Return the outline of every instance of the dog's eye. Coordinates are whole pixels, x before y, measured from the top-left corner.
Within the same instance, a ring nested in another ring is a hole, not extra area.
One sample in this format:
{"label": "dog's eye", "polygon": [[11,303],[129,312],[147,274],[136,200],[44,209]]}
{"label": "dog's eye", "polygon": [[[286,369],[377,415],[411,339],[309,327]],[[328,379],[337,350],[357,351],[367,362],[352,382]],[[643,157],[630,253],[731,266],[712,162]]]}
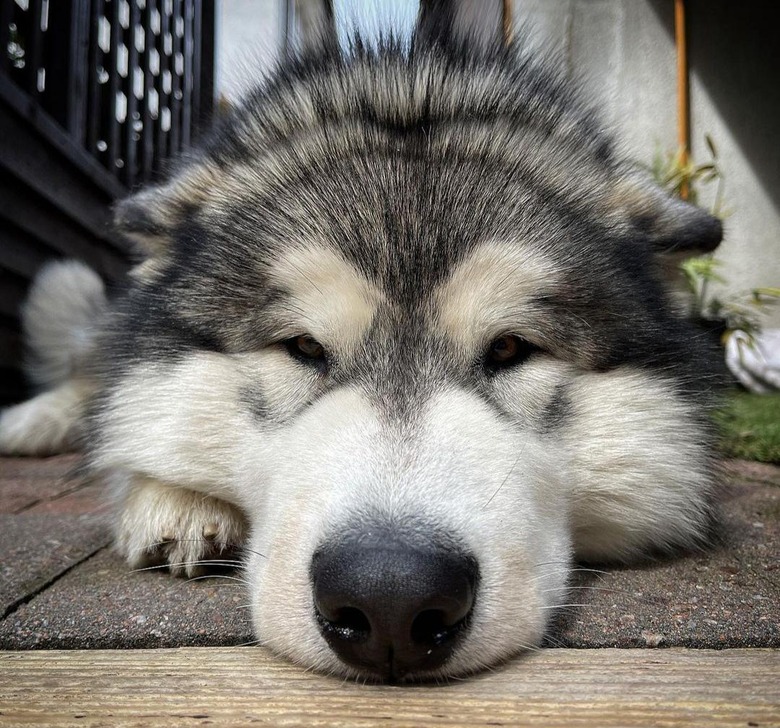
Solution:
{"label": "dog's eye", "polygon": [[326,361],[326,354],[323,346],[312,337],[308,335],[301,335],[287,340],[283,342],[289,353],[294,357],[308,363],[325,366]]}
{"label": "dog's eye", "polygon": [[494,370],[515,366],[525,360],[538,349],[535,345],[515,335],[504,335],[492,341],[487,350],[484,361],[487,369]]}

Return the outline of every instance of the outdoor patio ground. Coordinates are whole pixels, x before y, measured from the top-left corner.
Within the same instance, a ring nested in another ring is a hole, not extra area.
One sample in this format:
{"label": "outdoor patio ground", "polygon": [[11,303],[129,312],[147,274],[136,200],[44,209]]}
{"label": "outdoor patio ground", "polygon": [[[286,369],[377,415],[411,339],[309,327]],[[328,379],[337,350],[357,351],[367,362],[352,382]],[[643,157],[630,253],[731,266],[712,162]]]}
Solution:
{"label": "outdoor patio ground", "polygon": [[163,721],[180,724],[261,722],[271,725],[510,725],[514,724],[573,725],[580,719],[592,725],[703,725],[780,726],[780,468],[742,461],[724,461],[724,525],[721,542],[708,552],[628,568],[583,572],[570,601],[583,605],[565,610],[546,648],[469,680],[454,680],[442,687],[362,686],[308,673],[253,646],[237,647],[252,640],[243,584],[229,579],[182,580],[158,571],[131,572],[111,550],[100,487],[68,476],[79,463],[78,455],[42,459],[0,459],[0,651],[0,726],[42,721],[59,725],[148,724]]}

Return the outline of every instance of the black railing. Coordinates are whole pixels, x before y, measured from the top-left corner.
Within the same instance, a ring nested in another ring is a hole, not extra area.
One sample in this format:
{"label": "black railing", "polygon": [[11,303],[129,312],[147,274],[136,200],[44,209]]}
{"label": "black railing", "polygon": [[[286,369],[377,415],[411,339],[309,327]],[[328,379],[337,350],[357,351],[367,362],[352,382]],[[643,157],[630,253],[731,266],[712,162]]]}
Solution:
{"label": "black railing", "polygon": [[129,188],[154,177],[165,160],[188,147],[211,111],[213,95],[214,0],[0,0],[0,71],[61,126],[79,147],[84,149],[124,186]]}
{"label": "black railing", "polygon": [[24,350],[18,312],[31,282],[42,265],[54,258],[76,258],[89,264],[109,281],[121,281],[135,255],[129,242],[114,234],[111,223],[111,204],[137,185],[154,178],[165,166],[166,160],[191,144],[211,109],[213,92],[214,0],[0,0],[0,405],[22,400],[29,394],[20,368]]}

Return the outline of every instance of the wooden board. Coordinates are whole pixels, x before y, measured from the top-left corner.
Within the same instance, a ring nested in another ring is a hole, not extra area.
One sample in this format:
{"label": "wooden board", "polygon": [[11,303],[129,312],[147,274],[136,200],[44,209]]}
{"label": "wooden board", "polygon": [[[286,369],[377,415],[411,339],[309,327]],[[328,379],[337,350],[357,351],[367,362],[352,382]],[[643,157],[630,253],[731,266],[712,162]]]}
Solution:
{"label": "wooden board", "polygon": [[674,649],[648,650],[546,650],[516,661],[498,670],[440,686],[366,686],[309,673],[271,656],[261,648],[184,648],[172,650],[0,652],[0,725],[46,724],[55,726],[253,724],[280,726],[501,726],[520,725],[569,726],[780,726],[780,650],[738,649],[721,651]]}

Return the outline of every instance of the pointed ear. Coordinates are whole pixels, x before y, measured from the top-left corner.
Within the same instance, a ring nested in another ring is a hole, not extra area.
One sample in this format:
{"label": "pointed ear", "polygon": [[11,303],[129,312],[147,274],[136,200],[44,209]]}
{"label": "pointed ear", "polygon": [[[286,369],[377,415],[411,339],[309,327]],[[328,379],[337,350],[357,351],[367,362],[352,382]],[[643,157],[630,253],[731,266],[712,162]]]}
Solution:
{"label": "pointed ear", "polygon": [[717,248],[723,237],[722,221],[701,208],[670,195],[658,187],[651,180],[634,178],[629,180],[623,179],[613,199],[614,209],[627,216],[630,224],[648,237],[653,248],[657,253],[670,253],[688,251],[692,253],[711,252]]}
{"label": "pointed ear", "polygon": [[304,56],[315,55],[320,55],[337,49],[339,45],[332,0],[295,0],[293,12],[299,52]]}
{"label": "pointed ear", "polygon": [[415,42],[424,45],[448,47],[466,45],[483,50],[488,50],[501,47],[504,42],[504,23],[505,3],[501,0],[421,0],[417,25],[414,36]]}
{"label": "pointed ear", "polygon": [[190,213],[201,206],[218,181],[219,173],[216,168],[205,163],[196,163],[185,168],[176,176],[166,183],[148,187],[114,205],[114,227],[123,235],[138,245],[141,251],[151,256],[162,255],[169,246],[176,230]]}

